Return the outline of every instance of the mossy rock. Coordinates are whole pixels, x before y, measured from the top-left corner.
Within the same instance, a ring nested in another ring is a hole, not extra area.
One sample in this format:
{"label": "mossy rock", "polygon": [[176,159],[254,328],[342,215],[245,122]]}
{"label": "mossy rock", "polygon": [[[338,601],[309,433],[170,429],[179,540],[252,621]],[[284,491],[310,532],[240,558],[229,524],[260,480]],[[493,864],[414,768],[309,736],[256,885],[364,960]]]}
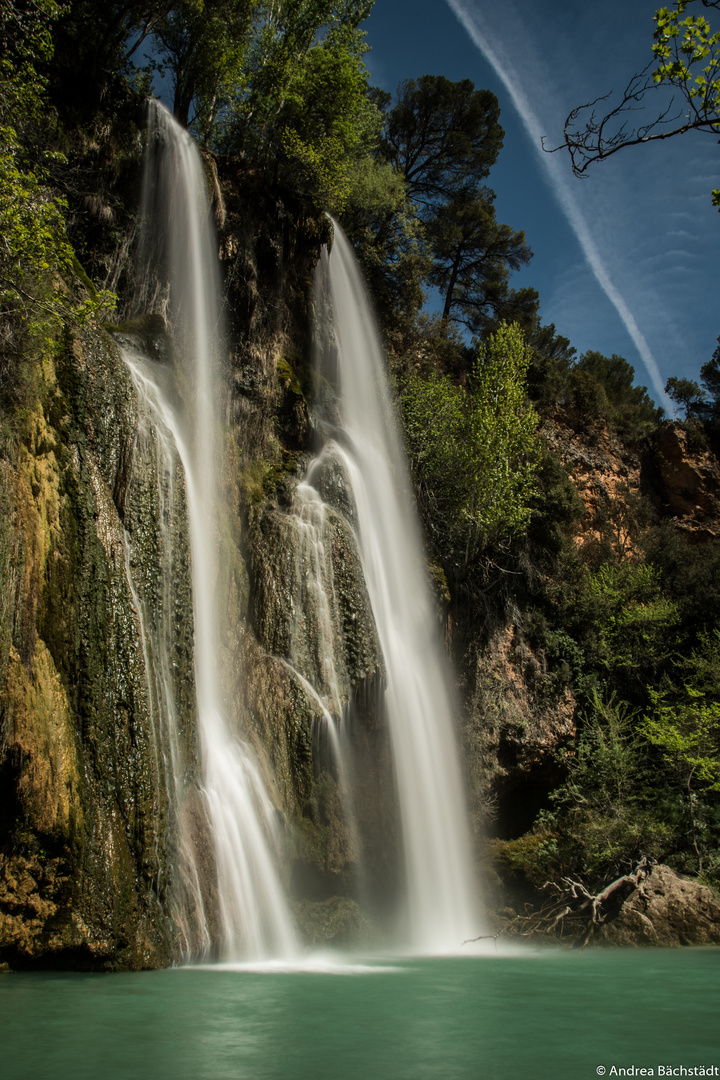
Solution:
{"label": "mossy rock", "polygon": [[293,908],[300,934],[305,943],[312,946],[329,946],[351,948],[356,948],[370,944],[374,936],[372,922],[357,902],[348,897],[336,896],[324,901],[305,900],[294,902]]}

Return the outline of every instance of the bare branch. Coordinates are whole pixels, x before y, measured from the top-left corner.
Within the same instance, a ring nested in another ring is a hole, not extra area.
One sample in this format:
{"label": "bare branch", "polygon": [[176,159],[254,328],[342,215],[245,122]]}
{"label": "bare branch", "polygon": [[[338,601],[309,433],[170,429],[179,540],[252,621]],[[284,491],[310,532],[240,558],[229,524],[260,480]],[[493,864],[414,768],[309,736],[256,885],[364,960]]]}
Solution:
{"label": "bare branch", "polygon": [[[707,99],[699,104],[684,91],[683,86],[676,87],[684,98],[683,107],[677,104],[675,94],[657,115],[646,123],[632,123],[631,114],[647,111],[647,94],[664,89],[653,79],[652,70],[656,62],[653,58],[639,74],[630,79],[619,102],[604,115],[598,115],[597,104],[611,100],[612,92],[597,98],[572,110],[566,119],[564,127],[564,141],[559,145],[548,149],[543,138],[543,149],[550,154],[566,148],[570,154],[574,174],[581,177],[592,163],[608,158],[624,148],[667,139],[694,130],[720,135],[720,122]],[[720,0],[708,0],[707,6],[718,7]]]}
{"label": "bare branch", "polygon": [[469,941],[494,940],[505,934],[526,937],[563,935],[569,937],[576,947],[585,948],[607,916],[606,906],[609,899],[619,890],[628,886],[637,887],[652,870],[655,861],[644,856],[630,872],[615,879],[598,892],[593,894],[581,881],[566,877],[557,882],[546,882],[542,890],[555,893],[536,909],[527,904],[525,912],[511,920],[496,935],[482,935]]}

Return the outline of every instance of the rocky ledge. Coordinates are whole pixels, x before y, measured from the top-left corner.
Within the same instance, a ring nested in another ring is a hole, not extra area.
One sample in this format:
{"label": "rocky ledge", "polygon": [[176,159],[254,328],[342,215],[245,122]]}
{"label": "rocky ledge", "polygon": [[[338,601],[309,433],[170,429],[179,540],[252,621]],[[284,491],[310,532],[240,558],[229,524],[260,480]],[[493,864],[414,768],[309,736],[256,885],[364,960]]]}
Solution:
{"label": "rocky ledge", "polygon": [[657,865],[623,901],[616,915],[601,925],[596,936],[596,943],[621,946],[663,946],[668,947],[720,944],[720,900],[710,888],[696,881],[682,877],[665,865]]}

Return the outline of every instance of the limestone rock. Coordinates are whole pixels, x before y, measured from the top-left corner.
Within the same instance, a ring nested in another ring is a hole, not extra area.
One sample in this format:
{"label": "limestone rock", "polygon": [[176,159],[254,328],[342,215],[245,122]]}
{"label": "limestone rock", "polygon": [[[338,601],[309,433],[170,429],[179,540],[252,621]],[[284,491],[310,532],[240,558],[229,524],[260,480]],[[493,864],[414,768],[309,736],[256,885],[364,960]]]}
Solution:
{"label": "limestone rock", "polygon": [[617,915],[601,927],[597,936],[597,943],[622,946],[666,946],[720,944],[720,901],[710,888],[692,880],[680,876],[667,866],[659,864],[623,902]]}
{"label": "limestone rock", "polygon": [[561,781],[562,772],[557,759],[558,750],[572,740],[575,730],[575,699],[568,689],[556,696],[538,694],[544,678],[544,656],[536,655],[519,638],[512,626],[505,626],[494,633],[484,654],[478,657],[466,736],[469,771],[478,833],[489,817],[494,818],[494,826],[504,836],[517,836],[530,827],[539,809],[545,804],[549,791]]}
{"label": "limestone rock", "polygon": [[662,485],[661,498],[672,515],[680,519],[679,524],[684,528],[707,537],[720,535],[720,517],[718,513],[718,495],[720,491],[720,463],[715,453],[706,446],[695,446],[687,429],[679,423],[667,422],[660,427],[657,445],[657,463]]}

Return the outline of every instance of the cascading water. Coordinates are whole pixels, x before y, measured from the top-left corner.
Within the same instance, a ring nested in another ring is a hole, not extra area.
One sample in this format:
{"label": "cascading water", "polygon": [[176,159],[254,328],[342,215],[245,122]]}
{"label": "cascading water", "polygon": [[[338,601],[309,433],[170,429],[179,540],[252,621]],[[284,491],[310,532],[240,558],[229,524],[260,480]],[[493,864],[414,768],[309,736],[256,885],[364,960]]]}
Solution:
{"label": "cascading water", "polygon": [[390,734],[402,826],[407,887],[406,904],[398,937],[412,948],[425,952],[452,951],[478,933],[470,840],[454,730],[450,694],[430,592],[423,565],[421,540],[409,489],[407,467],[390,399],[384,360],[368,299],[349,244],[336,223],[332,254],[323,253],[318,282],[319,338],[325,343],[318,362],[333,374],[337,385],[337,444],[327,448],[342,463],[355,503],[360,556],[386,668],[385,707]]}
{"label": "cascading water", "polygon": [[[347,738],[346,707],[351,688],[337,671],[344,666],[338,654],[339,622],[331,553],[332,538],[328,523],[328,507],[309,481],[312,474],[312,465],[308,478],[297,485],[293,494],[293,512],[289,519],[294,538],[294,569],[291,604],[294,615],[289,628],[289,660],[284,661],[293,676],[320,711],[314,734],[316,764],[321,769],[326,766],[328,757],[336,772],[344,807],[345,826],[355,861],[355,878],[359,889],[363,892],[362,850],[348,766],[351,753]],[[341,680],[346,685],[341,693]]]}
{"label": "cascading water", "polygon": [[[208,950],[211,943],[192,839],[182,824],[185,789],[187,723],[181,722],[184,700],[182,681],[175,658],[178,651],[184,652],[187,644],[185,628],[180,631],[174,616],[179,604],[173,583],[186,577],[188,568],[187,531],[184,502],[176,488],[183,486],[173,435],[161,422],[152,393],[147,393],[147,380],[142,377],[142,360],[126,348],[122,351],[137,391],[140,417],[132,456],[138,467],[133,469],[141,486],[144,477],[156,489],[138,493],[138,510],[150,505],[157,509],[157,526],[140,539],[136,529],[145,534],[144,521],[132,520],[131,531],[124,529],[125,571],[138,620],[152,725],[155,733],[156,758],[162,758],[162,770],[158,759],[158,774],[164,776],[165,795],[172,819],[170,860],[175,871],[170,904],[184,954]],[[152,548],[152,572],[142,572],[142,543]]]}
{"label": "cascading water", "polygon": [[220,699],[218,661],[220,646],[215,590],[218,567],[218,509],[221,448],[216,437],[217,417],[216,393],[221,375],[220,346],[219,276],[203,168],[195,143],[158,102],[149,102],[148,146],[143,198],[143,305],[162,303],[172,329],[178,381],[185,409],[177,408],[150,358],[126,352],[126,361],[156,416],[158,428],[170,433],[185,473],[192,566],[195,683],[202,764],[202,786],[213,843],[217,877],[216,950],[227,959],[294,955],[297,948],[294,930],[271,854],[275,814],[251,751],[231,733]]}

